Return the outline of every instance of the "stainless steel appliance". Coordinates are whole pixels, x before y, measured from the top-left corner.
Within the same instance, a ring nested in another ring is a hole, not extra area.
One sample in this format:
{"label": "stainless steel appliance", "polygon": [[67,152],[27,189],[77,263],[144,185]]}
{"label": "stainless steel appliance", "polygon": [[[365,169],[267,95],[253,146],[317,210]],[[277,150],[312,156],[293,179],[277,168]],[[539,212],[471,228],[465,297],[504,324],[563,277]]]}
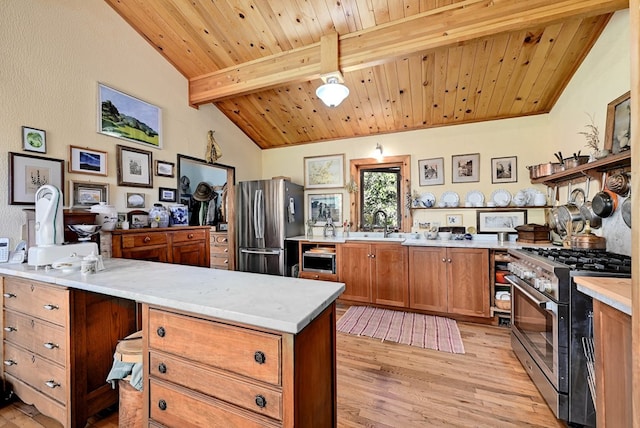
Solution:
{"label": "stainless steel appliance", "polygon": [[284,275],[290,271],[285,250],[285,238],[304,234],[303,202],[304,194],[303,187],[282,179],[238,182],[236,193],[237,197],[236,214],[238,241],[238,269],[242,271],[278,275]]}
{"label": "stainless steel appliance", "polygon": [[320,253],[311,251],[305,251],[302,256],[302,270],[306,271],[332,274],[336,274],[336,256],[335,252]]}
{"label": "stainless steel appliance", "polygon": [[509,264],[510,275],[506,278],[512,285],[512,347],[518,358],[557,417],[573,425],[595,427],[595,411],[588,383],[587,360],[583,347],[583,338],[591,338],[593,334],[592,316],[593,312],[592,299],[577,290],[573,277],[584,275],[616,277],[630,277],[631,259],[627,256],[594,250],[545,249],[541,248],[525,248],[509,250],[512,260]]}

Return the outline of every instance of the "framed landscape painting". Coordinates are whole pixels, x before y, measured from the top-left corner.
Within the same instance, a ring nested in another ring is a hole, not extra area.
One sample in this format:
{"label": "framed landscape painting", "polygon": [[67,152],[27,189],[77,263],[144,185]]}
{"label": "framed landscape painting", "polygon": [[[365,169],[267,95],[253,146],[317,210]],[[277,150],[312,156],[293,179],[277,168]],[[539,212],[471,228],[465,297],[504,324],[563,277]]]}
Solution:
{"label": "framed landscape painting", "polygon": [[502,183],[517,182],[517,157],[515,156],[508,157],[492,158],[491,163],[492,168],[491,172],[492,176],[492,183]]}
{"label": "framed landscape painting", "polygon": [[440,185],[444,184],[444,158],[440,157],[441,158],[426,159],[418,161],[419,177],[419,186]]}
{"label": "framed landscape painting", "polygon": [[478,233],[516,232],[516,227],[527,223],[527,210],[506,210],[502,211],[498,210],[491,210],[489,211],[477,211],[477,229]]}
{"label": "framed landscape painting", "polygon": [[162,148],[161,118],[161,112],[160,108],[102,84],[98,82],[98,132],[103,134],[160,149]]}
{"label": "framed landscape painting", "polygon": [[316,188],[335,188],[344,186],[344,154],[310,157],[304,157],[304,165],[305,187],[309,189]]}
{"label": "framed landscape painting", "polygon": [[452,156],[452,183],[456,183],[479,182],[480,157],[480,153],[470,154]]}
{"label": "framed landscape painting", "polygon": [[69,162],[68,165],[69,172],[107,176],[107,152],[73,146],[70,146]]}

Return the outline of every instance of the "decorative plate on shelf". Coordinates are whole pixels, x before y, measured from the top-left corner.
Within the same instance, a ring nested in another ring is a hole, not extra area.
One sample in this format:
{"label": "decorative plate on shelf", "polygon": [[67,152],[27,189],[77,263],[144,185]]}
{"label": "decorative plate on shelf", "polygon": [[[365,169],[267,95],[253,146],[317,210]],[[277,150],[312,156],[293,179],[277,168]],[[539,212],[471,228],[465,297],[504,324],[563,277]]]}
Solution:
{"label": "decorative plate on shelf", "polygon": [[460,199],[458,194],[456,192],[450,191],[446,191],[448,192],[443,193],[441,197],[441,200],[445,202],[447,207],[457,207],[459,204]]}
{"label": "decorative plate on shelf", "polygon": [[476,190],[472,190],[467,193],[466,198],[466,202],[470,203],[474,206],[481,206],[484,202],[484,196],[482,192]]}
{"label": "decorative plate on shelf", "polygon": [[504,207],[508,206],[511,201],[511,193],[503,189],[496,189],[491,195],[491,199],[495,204],[496,206],[500,207]]}
{"label": "decorative plate on shelf", "polygon": [[434,194],[432,193],[427,192],[427,193],[422,194],[420,198],[420,206],[428,208],[434,207],[436,203],[436,198]]}
{"label": "decorative plate on shelf", "polygon": [[534,200],[537,193],[539,193],[538,189],[532,188],[527,188],[522,190],[526,197],[526,205],[529,206],[533,206],[534,204]]}

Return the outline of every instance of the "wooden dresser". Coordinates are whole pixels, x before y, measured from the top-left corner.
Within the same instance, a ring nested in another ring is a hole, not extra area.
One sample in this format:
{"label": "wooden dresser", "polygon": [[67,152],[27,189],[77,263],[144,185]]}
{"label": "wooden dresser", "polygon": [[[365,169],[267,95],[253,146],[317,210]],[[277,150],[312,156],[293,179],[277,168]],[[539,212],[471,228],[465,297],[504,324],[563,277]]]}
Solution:
{"label": "wooden dresser", "polygon": [[3,334],[4,338],[3,367],[5,380],[21,400],[36,407],[40,412],[56,419],[66,427],[75,428],[85,427],[88,417],[117,402],[117,392],[105,381],[113,362],[113,353],[118,340],[136,330],[135,302],[79,290],[75,290],[15,277],[0,277],[3,288]]}
{"label": "wooden dresser", "polygon": [[211,229],[210,234],[210,267],[218,269],[229,269],[231,255],[229,245],[228,232],[217,232]]}
{"label": "wooden dresser", "polygon": [[178,226],[165,228],[147,228],[112,231],[112,257],[145,260],[196,266],[210,267],[210,254],[209,250],[210,244],[210,226]]}
{"label": "wooden dresser", "polygon": [[144,366],[149,368],[145,374],[145,426],[183,427],[188,426],[243,427],[336,427],[335,352],[335,304],[332,304],[297,335],[234,324],[196,315],[143,305]]}

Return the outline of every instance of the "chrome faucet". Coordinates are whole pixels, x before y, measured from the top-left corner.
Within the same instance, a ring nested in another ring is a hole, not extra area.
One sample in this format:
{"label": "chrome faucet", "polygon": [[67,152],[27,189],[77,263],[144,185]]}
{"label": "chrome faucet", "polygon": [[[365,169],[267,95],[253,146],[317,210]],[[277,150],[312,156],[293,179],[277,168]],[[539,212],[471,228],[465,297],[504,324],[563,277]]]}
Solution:
{"label": "chrome faucet", "polygon": [[383,215],[383,222],[384,230],[383,234],[384,238],[387,238],[389,234],[388,226],[387,221],[388,217],[386,213],[381,209],[379,209],[373,213],[373,225],[380,224],[377,221],[378,215],[381,214]]}
{"label": "chrome faucet", "polygon": [[[336,231],[335,226],[333,223],[331,216],[326,217],[326,222],[324,226],[323,233],[323,237],[336,237]],[[329,236],[329,229],[331,229],[331,233]]]}

